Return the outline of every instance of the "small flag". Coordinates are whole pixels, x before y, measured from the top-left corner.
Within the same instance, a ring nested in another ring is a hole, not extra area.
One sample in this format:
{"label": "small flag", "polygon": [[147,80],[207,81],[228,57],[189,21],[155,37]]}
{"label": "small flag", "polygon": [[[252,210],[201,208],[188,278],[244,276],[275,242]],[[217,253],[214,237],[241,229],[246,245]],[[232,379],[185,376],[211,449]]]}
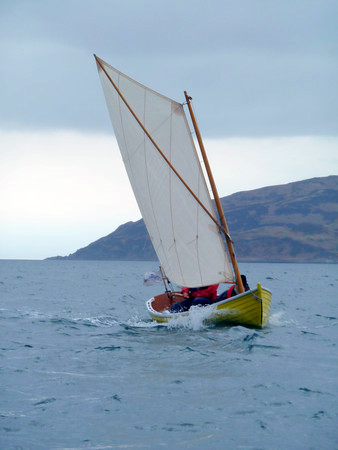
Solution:
{"label": "small flag", "polygon": [[150,286],[161,283],[163,281],[161,273],[158,271],[156,272],[149,272],[145,273],[144,278],[144,283],[142,283],[146,286]]}

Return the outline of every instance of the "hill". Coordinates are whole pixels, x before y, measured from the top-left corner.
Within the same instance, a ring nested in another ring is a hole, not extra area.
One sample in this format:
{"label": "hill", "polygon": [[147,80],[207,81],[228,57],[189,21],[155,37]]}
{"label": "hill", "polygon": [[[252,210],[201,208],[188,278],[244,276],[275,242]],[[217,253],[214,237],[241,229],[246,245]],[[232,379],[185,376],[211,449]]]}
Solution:
{"label": "hill", "polygon": [[[271,186],[249,191],[239,192],[221,199],[232,238],[235,244],[236,254],[239,260],[244,261],[318,262],[338,262],[338,175],[290,183],[285,185]],[[65,257],[53,257],[59,259],[86,260],[156,260],[157,258],[142,219],[136,222],[129,222],[120,226],[112,233]]]}

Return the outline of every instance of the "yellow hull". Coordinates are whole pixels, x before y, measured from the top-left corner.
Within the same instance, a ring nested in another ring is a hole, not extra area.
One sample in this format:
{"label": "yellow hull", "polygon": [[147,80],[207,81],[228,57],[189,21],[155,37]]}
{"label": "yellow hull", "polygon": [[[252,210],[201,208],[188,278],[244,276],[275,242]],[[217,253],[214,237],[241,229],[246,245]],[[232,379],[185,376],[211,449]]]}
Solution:
{"label": "yellow hull", "polygon": [[[205,321],[218,322],[223,322],[231,324],[237,324],[256,327],[262,327],[267,323],[269,315],[271,299],[271,292],[263,287],[258,282],[257,288],[226,300],[221,301],[205,307],[209,310],[210,314],[206,317]],[[156,296],[146,302],[147,308],[150,315],[153,319],[160,323],[165,323],[171,320],[174,320],[180,317],[189,315],[189,311],[178,313],[170,313],[168,310],[169,305],[164,305],[162,297],[161,308],[156,308]],[[166,296],[163,293],[161,297]]]}

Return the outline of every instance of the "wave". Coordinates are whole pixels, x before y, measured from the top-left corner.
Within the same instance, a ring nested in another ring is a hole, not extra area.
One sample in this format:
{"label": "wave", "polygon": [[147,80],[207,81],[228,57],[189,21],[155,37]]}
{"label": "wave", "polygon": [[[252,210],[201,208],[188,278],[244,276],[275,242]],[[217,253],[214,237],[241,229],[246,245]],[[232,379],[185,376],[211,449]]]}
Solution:
{"label": "wave", "polygon": [[270,325],[277,326],[284,326],[292,324],[297,325],[297,323],[295,320],[286,318],[285,316],[286,312],[284,311],[279,311],[272,314],[270,314],[270,316],[268,320],[268,324]]}

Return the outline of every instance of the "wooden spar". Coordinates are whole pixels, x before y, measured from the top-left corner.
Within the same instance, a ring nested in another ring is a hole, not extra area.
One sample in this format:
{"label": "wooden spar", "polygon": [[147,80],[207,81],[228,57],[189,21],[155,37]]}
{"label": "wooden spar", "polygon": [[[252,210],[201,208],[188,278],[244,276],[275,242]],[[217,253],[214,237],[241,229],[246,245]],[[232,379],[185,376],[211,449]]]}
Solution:
{"label": "wooden spar", "polygon": [[114,88],[128,109],[151,142],[171,169],[179,179],[194,198],[208,215],[217,226],[223,233],[227,233],[209,211],[194,193],[180,175],[172,165],[158,146],[144,126],[128,103],[112,79],[107,72],[100,59],[94,54],[97,64],[102,71],[103,71]]}
{"label": "wooden spar", "polygon": [[161,273],[162,279],[164,286],[166,292],[168,292],[168,288],[167,283],[169,281],[167,277],[165,275],[163,271],[161,265],[159,268]]}
{"label": "wooden spar", "polygon": [[240,293],[246,292],[245,291],[238,266],[233,244],[229,236],[229,231],[217,189],[209,163],[199,129],[193,112],[190,100],[192,98],[188,96],[186,91],[184,92],[187,103],[191,118],[196,134],[197,139],[199,144],[202,156],[210,183],[211,187],[214,197],[218,213],[221,223],[225,237],[227,244],[228,249],[236,278],[236,282]]}

